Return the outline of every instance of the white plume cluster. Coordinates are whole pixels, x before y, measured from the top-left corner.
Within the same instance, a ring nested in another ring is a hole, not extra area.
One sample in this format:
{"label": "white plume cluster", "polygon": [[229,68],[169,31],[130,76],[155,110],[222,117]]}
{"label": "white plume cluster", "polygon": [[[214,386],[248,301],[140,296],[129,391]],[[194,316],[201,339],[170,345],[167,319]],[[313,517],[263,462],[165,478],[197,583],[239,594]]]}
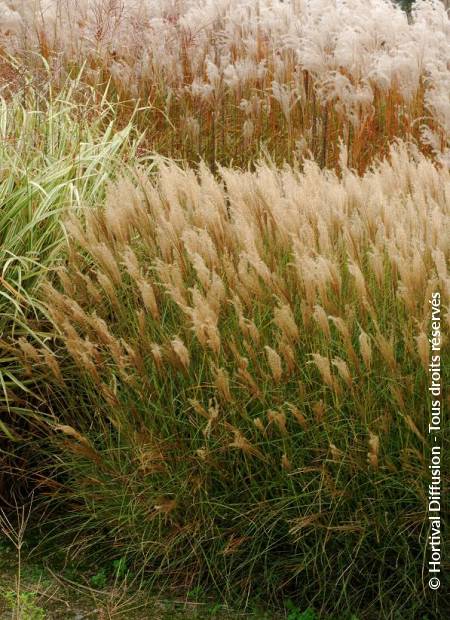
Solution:
{"label": "white plume cluster", "polygon": [[[411,18],[390,0],[180,0],[3,0],[0,4],[0,30],[4,48],[17,51],[24,46],[49,50],[69,60],[83,61],[97,59],[107,63],[111,75],[128,86],[128,93],[138,95],[141,83],[164,84],[169,94],[188,93],[201,101],[213,101],[219,91],[226,90],[240,99],[243,90],[250,85],[255,88],[254,100],[240,103],[250,109],[277,100],[288,120],[292,108],[305,94],[303,72],[307,71],[314,79],[316,92],[324,103],[329,102],[357,126],[363,109],[368,112],[377,94],[395,87],[405,101],[411,101],[424,88],[427,113],[432,115],[441,130],[439,137],[429,126],[424,131],[424,138],[442,157],[450,159],[449,151],[442,153],[442,134],[450,134],[450,20],[444,5],[438,0],[416,0]],[[245,131],[251,133],[251,113]],[[98,65],[91,61],[92,72],[98,71]]]}

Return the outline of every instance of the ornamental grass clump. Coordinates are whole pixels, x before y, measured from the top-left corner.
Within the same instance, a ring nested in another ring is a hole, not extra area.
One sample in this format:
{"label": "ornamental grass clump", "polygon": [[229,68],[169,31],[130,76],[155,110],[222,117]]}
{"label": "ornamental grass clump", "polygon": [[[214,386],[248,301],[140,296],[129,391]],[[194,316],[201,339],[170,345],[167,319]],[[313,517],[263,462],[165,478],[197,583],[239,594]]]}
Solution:
{"label": "ornamental grass clump", "polygon": [[[367,617],[420,617],[434,602],[426,601],[422,580],[427,517],[427,375],[423,339],[429,325],[431,293],[440,292],[444,323],[449,324],[450,279],[447,272],[450,174],[400,143],[391,147],[390,156],[360,176],[345,166],[337,176],[309,160],[302,171],[260,163],[254,173],[221,168],[217,178],[203,165],[196,171],[162,161],[154,179],[137,169],[133,177],[110,184],[104,206],[67,221],[68,251],[57,278],[48,278],[41,292],[55,337],[44,348],[21,341],[17,354],[47,380],[46,392],[50,410],[42,443],[41,481],[49,507],[65,505],[63,521],[50,511],[46,534],[53,542],[64,540],[71,552],[106,558],[123,557],[146,570],[155,582],[166,578],[183,585],[209,584],[228,598],[258,593],[295,596],[299,604],[332,613],[364,609]],[[442,354],[448,359],[448,337],[443,337]]]}
{"label": "ornamental grass clump", "polygon": [[5,0],[0,4],[0,52],[11,54],[38,76],[37,53],[46,58],[56,85],[85,65],[84,80],[101,94],[106,90],[123,103],[121,111],[125,115],[134,110],[137,99],[144,108],[136,119],[147,132],[147,148],[167,156],[192,161],[207,160],[211,167],[221,164],[246,165],[268,152],[279,164],[311,153],[323,167],[337,168],[340,139],[346,143],[348,163],[362,173],[376,156],[385,155],[393,138],[414,139],[423,151],[448,162],[450,72],[447,61],[450,53],[450,22],[442,0],[417,0],[409,17],[391,0],[349,0],[340,3],[327,0],[176,0],[36,0],[21,3]]}
{"label": "ornamental grass clump", "polygon": [[[107,183],[127,160],[133,161],[139,140],[134,136],[131,123],[120,130],[116,127],[115,108],[105,101],[99,103],[94,92],[83,104],[74,102],[74,92],[78,90],[78,81],[68,81],[60,91],[53,91],[49,83],[37,86],[31,77],[24,74],[22,89],[7,97],[0,97],[0,467],[0,494],[8,495],[15,486],[14,480],[27,478],[28,441],[39,427],[41,413],[45,414],[45,400],[36,392],[33,368],[36,361],[35,346],[39,346],[55,376],[59,374],[58,366],[46,343],[47,336],[42,321],[47,313],[35,291],[65,252],[65,234],[60,222],[69,212],[74,213],[103,199]],[[28,363],[21,367],[11,347],[11,336],[17,339]]]}

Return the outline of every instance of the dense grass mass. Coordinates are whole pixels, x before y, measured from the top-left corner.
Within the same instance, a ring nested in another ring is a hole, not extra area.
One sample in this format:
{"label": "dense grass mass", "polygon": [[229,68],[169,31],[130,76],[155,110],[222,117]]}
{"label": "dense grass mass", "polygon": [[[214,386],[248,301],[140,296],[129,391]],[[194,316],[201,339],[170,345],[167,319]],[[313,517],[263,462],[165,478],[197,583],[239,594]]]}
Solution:
{"label": "dense grass mass", "polygon": [[[450,611],[444,598],[449,562],[443,557],[442,590],[432,594],[426,583],[428,522],[431,296],[440,295],[442,386],[448,385],[450,304],[449,22],[441,3],[420,1],[409,17],[385,0],[312,1],[91,2],[61,3],[7,3],[9,26],[2,29],[0,144],[0,494],[8,507],[33,490],[31,525],[50,559],[63,548],[69,557],[122,566],[142,574],[156,587],[205,590],[245,608],[255,598],[279,605],[288,598],[320,618],[420,620],[445,617]],[[443,485],[448,484],[448,455],[442,458]],[[442,500],[442,516],[448,517],[448,500]],[[21,618],[19,592],[14,613]]]}
{"label": "dense grass mass", "polygon": [[5,25],[0,31],[3,48],[39,74],[36,51],[46,58],[55,84],[85,67],[85,80],[101,92],[108,83],[109,93],[125,103],[139,100],[144,109],[136,121],[147,130],[147,147],[172,157],[194,162],[204,159],[213,167],[218,163],[245,166],[267,151],[279,164],[312,153],[318,162],[330,168],[337,165],[339,138],[346,143],[350,165],[362,172],[376,156],[385,155],[393,138],[403,136],[416,140],[425,151],[442,157],[450,126],[448,115],[448,59],[450,52],[449,22],[441,2],[417,1],[412,23],[398,6],[386,0],[357,0],[336,3],[325,0],[254,0],[156,0],[89,0],[25,2],[21,9],[14,0],[5,0],[15,12],[5,8]]}
{"label": "dense grass mass", "polygon": [[137,170],[135,183],[125,180],[110,188],[104,209],[86,212],[86,225],[69,221],[69,260],[59,273],[62,292],[47,283],[45,290],[56,338],[52,353],[20,342],[25,369],[46,379],[50,409],[47,444],[48,478],[61,481],[50,496],[70,506],[62,522],[58,516],[51,537],[72,533],[83,553],[103,555],[113,541],[109,554],[148,564],[154,575],[192,583],[207,579],[230,596],[251,593],[262,581],[270,592],[295,591],[302,601],[335,612],[368,604],[374,616],[392,608],[420,614],[422,557],[426,533],[428,340],[427,333],[430,294],[438,289],[446,306],[450,290],[447,272],[450,176],[421,157],[409,158],[405,147],[394,147],[390,159],[362,177],[344,167],[340,179],[308,162],[303,173],[261,165],[254,174],[221,169],[219,181],[203,166],[198,174],[163,164],[154,183]]}

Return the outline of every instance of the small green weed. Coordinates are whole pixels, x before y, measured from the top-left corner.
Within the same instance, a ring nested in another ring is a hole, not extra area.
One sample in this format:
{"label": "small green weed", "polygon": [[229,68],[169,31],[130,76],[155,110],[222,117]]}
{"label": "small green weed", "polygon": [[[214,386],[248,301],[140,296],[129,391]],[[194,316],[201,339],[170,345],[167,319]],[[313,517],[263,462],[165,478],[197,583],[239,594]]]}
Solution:
{"label": "small green weed", "polygon": [[115,560],[112,563],[114,575],[116,579],[123,579],[127,573],[127,568],[126,559],[123,557],[120,558]]}
{"label": "small green weed", "polygon": [[93,575],[90,579],[90,582],[92,586],[96,588],[101,589],[105,587],[107,583],[107,576],[106,572],[104,568],[100,568],[97,573]]}
{"label": "small green weed", "polygon": [[222,609],[222,605],[219,603],[214,603],[216,604],[212,604],[208,609],[208,613],[211,617],[215,617]]}
{"label": "small green weed", "polygon": [[45,620],[46,616],[44,609],[39,606],[36,602],[37,594],[34,592],[22,592],[19,596],[19,601],[17,598],[17,593],[10,589],[2,594],[8,608],[12,610],[13,614],[13,617],[21,620]]}
{"label": "small green weed", "polygon": [[312,608],[307,608],[305,611],[301,612],[297,606],[290,599],[286,603],[286,608],[288,612],[287,620],[318,620],[316,613]]}
{"label": "small green weed", "polygon": [[204,589],[200,586],[198,585],[188,591],[187,596],[190,599],[197,600],[201,599],[204,595]]}

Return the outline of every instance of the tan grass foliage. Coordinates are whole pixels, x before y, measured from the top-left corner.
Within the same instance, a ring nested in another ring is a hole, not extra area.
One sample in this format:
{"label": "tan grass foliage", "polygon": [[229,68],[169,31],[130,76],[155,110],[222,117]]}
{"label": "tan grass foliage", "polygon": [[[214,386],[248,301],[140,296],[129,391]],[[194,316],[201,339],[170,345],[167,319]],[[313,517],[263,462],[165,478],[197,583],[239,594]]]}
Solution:
{"label": "tan grass foliage", "polygon": [[[213,570],[214,579],[257,579],[278,554],[291,559],[282,580],[295,581],[300,564],[312,571],[318,554],[325,554],[331,570],[312,581],[311,589],[327,588],[327,575],[338,579],[346,569],[356,580],[361,561],[339,563],[341,549],[361,546],[380,575],[385,575],[383,542],[394,535],[399,550],[417,543],[417,533],[403,510],[407,496],[408,511],[423,515],[423,489],[429,475],[424,454],[427,433],[428,335],[432,292],[440,291],[443,317],[449,316],[450,294],[447,265],[450,252],[450,173],[406,143],[392,144],[389,156],[361,175],[346,166],[335,174],[308,160],[301,168],[259,163],[254,172],[220,167],[216,176],[203,164],[195,170],[162,160],[152,176],[140,168],[110,187],[104,204],[68,222],[66,261],[41,291],[54,337],[37,346],[24,337],[17,343],[18,355],[35,380],[40,376],[51,411],[47,456],[66,476],[56,498],[78,508],[69,516],[77,536],[72,548],[89,546],[89,527],[94,541],[105,530],[104,541],[171,579],[177,564],[199,576]],[[420,581],[421,562],[411,561],[409,554],[401,560],[410,572],[402,582],[409,593],[411,580]],[[442,357],[448,354],[448,341],[443,336]],[[85,479],[101,481],[93,488]]]}
{"label": "tan grass foliage", "polygon": [[[403,144],[391,147],[390,161],[383,161],[361,177],[348,168],[339,176],[321,171],[317,165],[308,161],[304,172],[288,168],[279,171],[263,163],[252,173],[222,169],[218,180],[202,166],[197,174],[163,161],[158,176],[151,180],[137,170],[138,188],[119,180],[117,194],[110,192],[106,209],[100,209],[83,224],[70,224],[71,247],[63,281],[65,294],[48,287],[51,315],[70,356],[95,382],[109,385],[116,371],[125,383],[148,389],[148,359],[163,377],[181,369],[192,383],[191,398],[207,384],[227,410],[244,397],[259,403],[260,412],[251,427],[265,434],[270,426],[288,437],[289,418],[307,430],[309,413],[320,423],[326,419],[328,396],[311,400],[303,385],[293,400],[292,388],[302,375],[328,389],[331,399],[350,398],[360,412],[365,409],[367,383],[373,371],[393,378],[386,391],[393,404],[405,410],[403,349],[426,371],[428,357],[426,332],[416,330],[429,319],[429,304],[416,299],[426,291],[441,290],[443,307],[448,308],[449,285],[445,263],[449,254],[449,174]],[[116,211],[129,232],[126,239],[110,232]],[[242,432],[236,430],[233,445],[256,455]],[[23,339],[19,343],[24,356],[32,362],[41,354]],[[222,422],[206,413],[209,436]],[[125,183],[133,210],[124,207],[121,184]],[[150,225],[140,228],[133,217],[138,211]],[[52,374],[60,379],[60,371],[52,358]],[[377,452],[372,442],[370,459],[374,465]],[[95,286],[103,302],[89,294]],[[415,268],[420,254],[420,278]]]}
{"label": "tan grass foliage", "polygon": [[[67,335],[67,344],[79,365],[87,364],[95,377],[103,368],[98,362],[110,354],[117,365],[126,365],[120,343],[125,304],[131,303],[138,316],[138,340],[128,340],[128,347],[145,355],[146,347],[160,369],[170,349],[186,371],[200,346],[211,360],[211,381],[224,401],[232,402],[234,385],[246,385],[253,395],[262,398],[265,358],[274,386],[309,363],[308,353],[318,369],[320,380],[338,394],[340,377],[349,390],[360,373],[370,371],[375,361],[396,374],[399,341],[414,338],[418,344],[412,352],[427,367],[426,333],[417,334],[416,325],[424,325],[428,315],[427,305],[416,301],[440,287],[444,305],[448,303],[447,273],[444,267],[450,247],[447,233],[449,174],[402,145],[391,148],[391,163],[382,162],[360,178],[348,168],[341,176],[322,172],[310,161],[302,174],[288,167],[280,172],[261,164],[255,173],[221,170],[227,189],[203,168],[198,175],[167,162],[154,182],[141,178],[141,189],[129,188],[129,198],[153,225],[139,229],[128,209],[129,242],[112,235],[108,223],[116,210],[114,192],[109,195],[107,208],[90,217],[81,233],[71,224],[67,232],[74,232],[71,255],[83,263],[76,250],[89,252],[92,263],[78,278],[70,263],[64,273],[65,295],[52,290],[52,314],[58,329]],[[396,275],[389,286],[384,286],[385,276],[372,277],[370,256],[384,256],[383,270]],[[409,312],[398,325],[384,309],[390,305]],[[336,329],[342,344],[331,358],[325,353]],[[103,291],[103,308],[88,292],[96,280]],[[410,286],[409,281],[419,252],[422,275]],[[260,308],[272,308],[273,329],[258,315]],[[177,315],[179,336],[173,339],[166,327]],[[23,339],[19,344],[27,358],[37,357],[31,346]],[[234,333],[229,331],[237,320],[241,344],[234,344]],[[305,301],[315,319],[315,323],[305,322]],[[360,368],[356,342],[366,370]],[[129,285],[123,270],[132,277]],[[261,199],[269,192],[271,200]]]}

